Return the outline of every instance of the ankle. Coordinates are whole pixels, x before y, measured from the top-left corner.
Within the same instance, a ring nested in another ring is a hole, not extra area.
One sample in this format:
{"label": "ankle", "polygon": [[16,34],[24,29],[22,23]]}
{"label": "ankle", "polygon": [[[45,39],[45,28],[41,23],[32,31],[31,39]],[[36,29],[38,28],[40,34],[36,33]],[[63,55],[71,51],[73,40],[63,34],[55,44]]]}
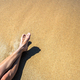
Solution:
{"label": "ankle", "polygon": [[20,47],[16,50],[20,53],[23,53],[24,52],[22,47]]}

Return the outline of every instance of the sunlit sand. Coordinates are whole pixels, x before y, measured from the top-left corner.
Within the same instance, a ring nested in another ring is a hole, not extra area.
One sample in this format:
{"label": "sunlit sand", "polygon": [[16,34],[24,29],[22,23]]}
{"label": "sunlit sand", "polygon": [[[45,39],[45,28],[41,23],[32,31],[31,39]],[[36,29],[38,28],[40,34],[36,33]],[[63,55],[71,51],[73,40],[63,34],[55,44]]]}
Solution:
{"label": "sunlit sand", "polygon": [[9,1],[5,0],[4,1],[0,0],[0,62],[13,52],[13,51],[17,49],[19,45],[21,35],[25,33],[26,35],[29,31],[31,34],[31,40],[30,38],[31,43],[28,48],[30,55],[26,54],[22,57],[18,72],[14,78],[14,80],[20,80],[18,79],[25,80],[80,80],[80,0],[7,0]]}

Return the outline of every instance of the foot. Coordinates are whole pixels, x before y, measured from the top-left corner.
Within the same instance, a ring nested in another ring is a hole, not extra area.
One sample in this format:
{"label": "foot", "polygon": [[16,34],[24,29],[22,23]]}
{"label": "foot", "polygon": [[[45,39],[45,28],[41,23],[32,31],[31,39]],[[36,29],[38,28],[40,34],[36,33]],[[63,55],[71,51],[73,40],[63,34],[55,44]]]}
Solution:
{"label": "foot", "polygon": [[31,34],[29,33],[27,34],[23,34],[21,38],[20,47],[24,53],[24,51],[27,51],[28,47],[28,42],[30,38]]}

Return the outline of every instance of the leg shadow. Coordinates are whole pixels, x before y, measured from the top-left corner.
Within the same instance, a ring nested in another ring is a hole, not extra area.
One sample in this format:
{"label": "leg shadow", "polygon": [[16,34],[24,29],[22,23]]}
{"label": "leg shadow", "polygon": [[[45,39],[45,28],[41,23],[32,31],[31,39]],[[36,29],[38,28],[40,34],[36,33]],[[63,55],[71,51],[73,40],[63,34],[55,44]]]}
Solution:
{"label": "leg shadow", "polygon": [[[28,51],[23,53],[22,57],[21,58],[18,70],[16,74],[12,80],[20,80],[21,78],[24,67],[27,60],[33,56],[40,51],[42,50],[35,46],[33,47]],[[28,45],[29,46],[32,42],[29,42]]]}

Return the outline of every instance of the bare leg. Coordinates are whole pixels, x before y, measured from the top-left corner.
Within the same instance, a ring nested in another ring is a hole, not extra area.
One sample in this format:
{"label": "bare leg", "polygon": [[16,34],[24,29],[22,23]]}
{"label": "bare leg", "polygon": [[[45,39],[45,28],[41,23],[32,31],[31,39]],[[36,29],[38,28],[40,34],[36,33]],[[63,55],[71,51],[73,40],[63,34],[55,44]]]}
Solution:
{"label": "bare leg", "polygon": [[21,55],[16,61],[12,67],[12,68],[7,71],[2,77],[1,80],[12,80],[12,79],[16,73],[18,68],[21,57]]}
{"label": "bare leg", "polygon": [[[14,76],[18,68],[19,62],[20,61],[20,57],[21,57],[22,52],[26,51],[28,47],[28,42],[30,38],[30,33],[28,33],[27,35],[23,35],[23,37],[22,37],[23,39],[22,39],[23,41],[21,41],[22,43],[20,44],[19,48],[14,53],[4,60],[3,62],[0,64],[0,78],[3,77],[7,75],[8,76],[8,73],[10,75],[10,78],[8,80],[13,76]],[[10,69],[14,62],[15,62],[14,66],[12,67],[12,69]],[[9,70],[5,75],[3,75],[7,70]],[[15,73],[14,70],[16,70]],[[16,62],[15,61],[16,61]],[[10,69],[10,70],[9,70]],[[12,74],[12,75],[11,75]]]}
{"label": "bare leg", "polygon": [[9,70],[12,65],[16,60],[22,53],[23,52],[19,49],[16,51],[11,55],[4,60],[0,65],[0,79],[6,71]]}

